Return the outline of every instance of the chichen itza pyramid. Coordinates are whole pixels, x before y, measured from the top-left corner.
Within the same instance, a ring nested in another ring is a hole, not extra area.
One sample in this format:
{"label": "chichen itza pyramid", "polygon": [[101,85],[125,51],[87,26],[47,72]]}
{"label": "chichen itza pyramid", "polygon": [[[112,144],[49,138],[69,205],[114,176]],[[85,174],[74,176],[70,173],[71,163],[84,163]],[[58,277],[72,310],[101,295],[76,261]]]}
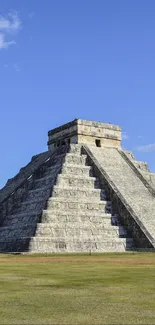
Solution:
{"label": "chichen itza pyramid", "polygon": [[48,132],[48,150],[33,157],[28,165],[22,168],[14,178],[8,180],[4,188],[0,190],[0,252],[58,253],[63,252],[121,252],[133,250],[149,250],[155,248],[155,175],[150,172],[146,163],[136,161],[132,153],[121,148],[121,128],[115,125],[76,119],[71,122],[56,128]]}

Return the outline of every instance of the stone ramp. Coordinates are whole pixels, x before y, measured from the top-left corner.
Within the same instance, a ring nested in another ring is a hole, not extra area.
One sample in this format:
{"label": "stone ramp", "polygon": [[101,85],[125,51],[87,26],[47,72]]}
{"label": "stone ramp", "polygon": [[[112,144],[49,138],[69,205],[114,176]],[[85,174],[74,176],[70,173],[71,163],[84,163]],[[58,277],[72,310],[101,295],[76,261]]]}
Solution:
{"label": "stone ramp", "polygon": [[153,248],[155,247],[155,198],[146,186],[137,175],[121,154],[118,149],[114,148],[98,148],[91,146],[84,146],[87,153],[94,161],[94,162],[98,164],[101,169],[107,176],[114,186],[116,190],[125,201],[126,205],[133,212],[136,217],[136,221],[142,230],[144,234],[149,240]]}

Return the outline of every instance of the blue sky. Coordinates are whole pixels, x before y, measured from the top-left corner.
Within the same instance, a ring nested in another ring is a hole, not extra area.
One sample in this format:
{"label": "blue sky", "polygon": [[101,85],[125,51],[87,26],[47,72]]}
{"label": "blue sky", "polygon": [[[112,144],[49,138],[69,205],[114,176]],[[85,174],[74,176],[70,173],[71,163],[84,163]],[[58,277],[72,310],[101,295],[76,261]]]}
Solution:
{"label": "blue sky", "polygon": [[4,185],[8,178],[15,176],[21,167],[28,163],[33,155],[47,150],[47,133],[50,129],[76,118],[108,122],[120,125],[123,131],[123,147],[134,152],[137,159],[147,161],[151,170],[155,173],[155,134],[154,130],[155,120],[155,0],[129,0],[45,0],[0,0],[0,118],[0,188]]}

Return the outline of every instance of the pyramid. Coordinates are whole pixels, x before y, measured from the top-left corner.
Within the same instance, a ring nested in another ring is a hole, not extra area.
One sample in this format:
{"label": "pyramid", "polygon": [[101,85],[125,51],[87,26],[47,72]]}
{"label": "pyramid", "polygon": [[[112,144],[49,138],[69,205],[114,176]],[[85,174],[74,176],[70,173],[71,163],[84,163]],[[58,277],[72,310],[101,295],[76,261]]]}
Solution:
{"label": "pyramid", "polygon": [[59,253],[80,253],[123,252],[133,250],[154,250],[155,246],[155,175],[150,172],[146,163],[137,161],[132,153],[121,148],[121,128],[115,125],[76,119],[48,132],[48,151],[32,157],[30,163],[23,167],[15,177],[8,180],[5,186],[0,191],[0,252]]}

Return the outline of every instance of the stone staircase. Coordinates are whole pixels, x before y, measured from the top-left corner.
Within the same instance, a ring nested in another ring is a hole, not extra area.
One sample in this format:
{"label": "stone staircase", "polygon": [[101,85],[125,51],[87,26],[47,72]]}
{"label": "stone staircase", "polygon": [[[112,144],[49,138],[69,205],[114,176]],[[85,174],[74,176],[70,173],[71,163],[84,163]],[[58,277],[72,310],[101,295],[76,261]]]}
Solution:
{"label": "stone staircase", "polygon": [[[36,235],[31,240],[30,246],[29,248],[31,252],[94,252],[120,251],[124,251],[132,248],[132,238],[126,238],[127,235],[125,229],[119,225],[115,226],[111,224],[118,223],[117,217],[111,217],[111,203],[105,199],[105,191],[100,188],[99,180],[93,177],[93,171],[91,167],[86,165],[86,155],[80,155],[80,147],[76,146],[72,146],[71,152],[66,154],[65,161],[62,167],[61,171],[58,175],[56,184],[53,188],[52,195],[48,200],[47,205],[47,209],[43,211],[41,223],[37,225]],[[75,148],[78,151],[74,152]]]}
{"label": "stone staircase", "polygon": [[[13,214],[7,216],[0,230],[0,251],[28,251],[32,253],[56,253],[65,252],[69,253],[74,252],[121,252],[132,249],[133,243],[132,238],[128,238],[126,230],[119,224],[119,217],[111,215],[111,202],[106,199],[105,190],[100,188],[100,184],[98,179],[94,177],[92,167],[86,165],[87,155],[81,155],[81,146],[77,145],[71,145],[68,153],[57,156],[52,166],[48,166],[44,171],[42,177],[35,180],[32,189],[30,189],[22,202],[13,212]],[[56,178],[56,182],[52,181]]]}

